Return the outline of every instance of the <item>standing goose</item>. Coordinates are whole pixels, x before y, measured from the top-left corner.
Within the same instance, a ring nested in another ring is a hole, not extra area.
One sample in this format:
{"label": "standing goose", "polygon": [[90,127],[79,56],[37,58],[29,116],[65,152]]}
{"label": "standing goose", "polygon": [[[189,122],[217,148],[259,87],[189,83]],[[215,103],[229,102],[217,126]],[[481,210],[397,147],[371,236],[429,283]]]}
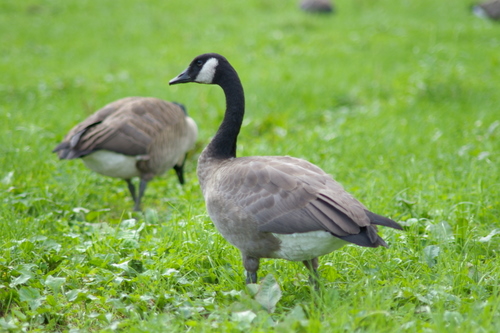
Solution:
{"label": "standing goose", "polygon": [[[63,140],[53,151],[57,153],[60,159],[70,159],[81,158],[85,165],[92,170],[106,176],[124,179],[127,183],[134,202],[134,210],[139,211],[141,200],[148,182],[154,177],[162,174],[170,168],[174,168],[181,184],[184,184],[183,167],[187,151],[193,147],[197,137],[197,127],[195,123],[187,114],[183,106],[156,98],[140,97],[127,97],[108,104],[70,130]],[[134,177],[140,177],[139,192],[137,196],[135,187],[131,180]]]}
{"label": "standing goose", "polygon": [[333,13],[334,11],[334,6],[331,0],[301,0],[299,3],[300,8],[305,11],[307,12],[318,13]]}
{"label": "standing goose", "polygon": [[260,258],[279,258],[295,261],[302,261],[311,272],[313,282],[317,276],[318,257],[329,253],[348,243],[369,247],[388,246],[378,234],[376,224],[402,230],[400,225],[390,219],[371,212],[349,194],[335,181],[318,167],[304,160],[286,156],[256,156],[236,158],[236,144],[244,114],[244,91],[236,71],[222,55],[212,53],[197,56],[185,71],[170,81],[170,84],[193,82],[218,85],[223,89],[226,99],[226,109],[224,118],[215,136],[199,157],[197,172],[209,215],[222,236],[241,251],[243,263],[247,273],[246,283],[256,283]]}
{"label": "standing goose", "polygon": [[500,0],[492,0],[494,1],[489,1],[478,4],[473,6],[472,9],[473,13],[477,16],[482,18],[486,18],[494,20],[500,20]]}

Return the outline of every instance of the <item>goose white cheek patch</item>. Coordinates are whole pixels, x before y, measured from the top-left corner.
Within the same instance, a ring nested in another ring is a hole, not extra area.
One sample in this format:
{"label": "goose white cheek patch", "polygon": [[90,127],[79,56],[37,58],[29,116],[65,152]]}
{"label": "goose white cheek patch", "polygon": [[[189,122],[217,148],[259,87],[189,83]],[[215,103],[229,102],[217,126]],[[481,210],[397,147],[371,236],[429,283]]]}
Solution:
{"label": "goose white cheek patch", "polygon": [[201,83],[205,83],[209,84],[212,83],[215,74],[216,68],[218,65],[218,60],[215,58],[210,58],[203,66],[199,73],[198,74],[195,81]]}

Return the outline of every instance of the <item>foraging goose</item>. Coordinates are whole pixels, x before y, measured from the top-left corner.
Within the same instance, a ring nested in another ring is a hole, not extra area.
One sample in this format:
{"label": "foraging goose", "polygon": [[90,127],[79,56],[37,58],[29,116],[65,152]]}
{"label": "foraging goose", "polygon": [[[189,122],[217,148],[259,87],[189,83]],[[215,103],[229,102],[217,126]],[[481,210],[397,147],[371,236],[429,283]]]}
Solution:
{"label": "foraging goose", "polygon": [[488,18],[494,20],[500,20],[500,0],[494,0],[492,1],[484,2],[473,6],[472,9],[473,13],[477,16],[483,18]]}
{"label": "foraging goose", "polygon": [[[187,114],[183,106],[156,98],[140,97],[127,97],[111,103],[107,105],[70,130],[63,140],[53,151],[57,153],[60,159],[71,159],[80,158],[89,169],[106,176],[124,179],[127,183],[134,202],[134,210],[139,211],[141,200],[148,182],[154,177],[160,175],[170,168],[174,168],[180,183],[184,185],[183,168],[187,151],[193,147],[197,137],[197,127],[195,123]],[[135,187],[131,180],[134,177],[140,177],[139,192],[137,196]]]}
{"label": "foraging goose", "polygon": [[334,4],[329,0],[302,0],[299,2],[299,6],[303,11],[315,13],[333,13],[334,11]]}
{"label": "foraging goose", "polygon": [[246,283],[256,283],[260,258],[279,258],[295,261],[302,261],[311,272],[313,282],[317,276],[318,257],[331,252],[348,243],[369,247],[387,246],[386,242],[378,236],[376,225],[382,225],[401,230],[400,225],[390,219],[369,211],[320,168],[304,160],[286,156],[256,156],[236,158],[236,144],[244,114],[244,91],[236,71],[222,55],[212,53],[197,56],[186,70],[170,81],[170,84],[193,82],[218,85],[223,89],[226,99],[226,109],[224,118],[215,136],[199,157],[197,172],[209,215],[222,236],[241,251],[243,263],[247,273]]}

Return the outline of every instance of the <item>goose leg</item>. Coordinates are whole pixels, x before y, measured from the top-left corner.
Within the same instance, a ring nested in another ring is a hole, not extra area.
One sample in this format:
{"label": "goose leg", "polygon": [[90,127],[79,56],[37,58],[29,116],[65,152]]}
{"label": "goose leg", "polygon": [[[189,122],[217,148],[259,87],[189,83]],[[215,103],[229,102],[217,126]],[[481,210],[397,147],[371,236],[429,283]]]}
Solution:
{"label": "goose leg", "polygon": [[131,180],[132,179],[127,179],[125,180],[126,182],[131,195],[134,202],[135,204],[136,200],[136,190],[134,185]]}
{"label": "goose leg", "polygon": [[255,272],[248,272],[247,270],[246,275],[246,284],[255,283],[257,283],[257,273]]}
{"label": "goose leg", "polygon": [[181,165],[174,165],[173,169],[174,169],[178,177],[179,181],[181,185],[184,185],[185,182],[183,174],[183,170],[185,162],[187,155],[188,154],[186,154],[184,159]]}
{"label": "goose leg", "polygon": [[259,268],[259,259],[257,258],[245,256],[244,255],[243,262],[246,272],[246,284],[255,283],[257,283],[257,271]]}
{"label": "goose leg", "polygon": [[318,289],[319,285],[318,286],[319,279],[319,275],[317,271],[317,270],[319,266],[319,261],[317,257],[310,260],[304,260],[303,263],[309,271],[310,273],[309,279],[309,283],[315,287],[315,289]]}
{"label": "goose leg", "polygon": [[148,181],[142,178],[140,180],[139,189],[139,193],[137,197],[135,202],[134,211],[141,211],[141,200],[147,187]]}

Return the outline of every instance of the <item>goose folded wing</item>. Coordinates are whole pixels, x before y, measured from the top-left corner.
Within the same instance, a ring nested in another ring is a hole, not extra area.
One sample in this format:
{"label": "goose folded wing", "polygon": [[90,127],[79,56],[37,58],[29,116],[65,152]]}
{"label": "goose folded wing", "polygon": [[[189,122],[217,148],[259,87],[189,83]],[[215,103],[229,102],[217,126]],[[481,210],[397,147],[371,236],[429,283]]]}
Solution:
{"label": "goose folded wing", "polygon": [[104,139],[113,135],[112,131],[109,131],[100,133],[107,126],[101,127],[101,124],[118,112],[123,106],[138,99],[137,97],[128,97],[111,103],[105,106],[90,116],[80,123],[73,127],[65,137],[63,141],[52,150],[57,153],[60,159],[70,159],[82,157],[96,150],[96,143],[100,141],[93,138],[97,134],[98,138]]}
{"label": "goose folded wing", "polygon": [[184,111],[176,104],[153,98],[143,98],[131,97],[111,103],[83,122],[70,133],[69,141],[72,154],[76,157],[84,156],[98,150],[106,150],[131,156],[146,155],[150,146],[157,137],[163,136],[163,140],[168,143],[178,136],[178,125],[184,116]]}
{"label": "goose folded wing", "polygon": [[147,134],[140,131],[125,123],[117,126],[106,124],[102,122],[98,122],[89,125],[75,132],[53,150],[53,152],[57,152],[62,159],[70,159],[82,157],[99,150],[106,150],[132,156],[143,155],[147,154],[147,149],[151,139]]}
{"label": "goose folded wing", "polygon": [[113,122],[111,118],[100,124],[88,129],[81,137],[76,147],[80,150],[85,151],[107,150],[126,155],[134,156],[147,154],[148,148],[152,140],[151,135],[139,127],[134,125],[134,115],[126,114]]}
{"label": "goose folded wing", "polygon": [[260,231],[283,234],[287,234],[322,230],[330,232],[334,235],[340,237],[359,234],[370,222],[363,205],[351,196],[336,182],[319,168],[312,168],[307,164],[301,165],[295,161],[291,163],[274,163],[266,160],[257,162],[253,161],[244,165],[239,165],[232,169],[231,176],[232,180],[227,180],[221,184],[222,190],[227,196],[231,200],[257,219]]}

